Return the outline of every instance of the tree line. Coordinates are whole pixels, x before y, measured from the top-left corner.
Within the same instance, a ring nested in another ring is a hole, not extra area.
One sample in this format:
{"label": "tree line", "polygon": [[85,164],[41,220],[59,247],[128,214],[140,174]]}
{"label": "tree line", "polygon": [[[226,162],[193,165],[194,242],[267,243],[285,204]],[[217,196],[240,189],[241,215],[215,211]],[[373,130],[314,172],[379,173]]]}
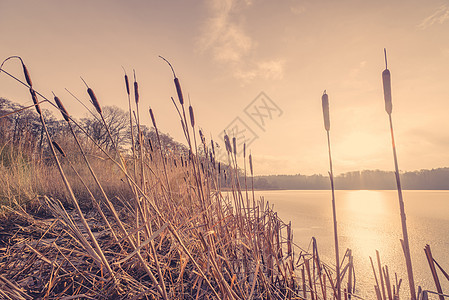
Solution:
{"label": "tree line", "polygon": [[[335,177],[335,185],[336,189],[345,190],[359,189],[366,190],[391,190],[396,189],[395,175],[393,171],[371,170],[363,170],[343,173]],[[296,175],[280,175],[258,176],[254,178],[254,187],[257,189],[266,189],[317,190],[330,189],[329,177],[321,175],[304,175],[298,174]],[[414,190],[449,190],[449,167],[427,170],[425,169],[421,170],[404,172],[400,173],[403,189]]]}
{"label": "tree line", "polygon": [[[14,102],[4,98],[0,98],[0,133],[0,146],[2,151],[8,148],[14,149],[15,153],[25,153],[37,157],[44,157],[48,148],[42,126],[34,109],[24,109],[24,107]],[[115,106],[105,106],[103,109],[103,114],[113,140],[120,150],[126,153],[131,149],[131,129],[129,113]],[[102,121],[94,114],[75,120],[78,125],[73,128],[80,133],[83,131],[89,135],[94,141],[104,149],[109,150],[113,147],[112,141]],[[66,123],[63,119],[58,120],[50,111],[43,109],[43,113],[50,133],[58,143],[67,144],[69,135]],[[182,153],[187,152],[186,147],[182,144],[177,142],[167,134],[160,134],[161,143],[165,152]],[[154,128],[150,128],[145,125],[140,125],[140,131],[142,135],[142,141],[148,146],[154,149],[158,149],[159,145]],[[135,147],[139,147],[138,143],[136,122],[133,123]]]}

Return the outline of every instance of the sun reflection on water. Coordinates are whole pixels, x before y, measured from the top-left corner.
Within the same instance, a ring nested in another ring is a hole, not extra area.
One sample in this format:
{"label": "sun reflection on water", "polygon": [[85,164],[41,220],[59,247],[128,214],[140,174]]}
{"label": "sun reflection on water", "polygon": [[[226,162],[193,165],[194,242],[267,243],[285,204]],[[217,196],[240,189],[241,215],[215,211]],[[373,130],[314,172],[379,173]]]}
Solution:
{"label": "sun reflection on water", "polygon": [[381,229],[390,223],[386,200],[382,193],[377,191],[360,190],[358,191],[347,191],[342,204],[341,213],[341,220],[345,220],[341,225],[341,234],[355,253],[356,251],[360,256],[368,258],[377,249],[382,248],[387,240],[385,236],[385,231]]}
{"label": "sun reflection on water", "polygon": [[345,204],[345,209],[352,212],[353,214],[366,216],[377,217],[380,215],[385,213],[386,205],[386,199],[383,193],[379,191],[363,190],[359,190],[355,191],[347,191],[346,199]]}
{"label": "sun reflection on water", "polygon": [[342,240],[343,247],[351,248],[359,264],[355,267],[359,270],[359,275],[371,277],[372,273],[369,262],[369,256],[375,258],[375,251],[379,250],[383,261],[389,264],[390,269],[397,271],[403,269],[403,262],[394,259],[401,256],[401,252],[399,240],[401,237],[398,230],[399,226],[396,204],[391,198],[386,197],[384,192],[380,191],[358,190],[360,191],[344,191],[344,196],[340,198],[343,200],[340,206],[341,220],[343,220],[340,225]]}
{"label": "sun reflection on water", "polygon": [[[388,265],[391,277],[397,272],[398,279],[403,279],[401,290],[401,299],[408,296],[408,287],[404,255],[399,241],[402,237],[397,191],[393,190],[384,191],[356,190],[336,190],[337,215],[340,255],[342,261],[346,248],[351,248],[354,258],[355,270],[357,279],[356,288],[356,293],[366,299],[376,299],[373,287],[375,282],[369,259],[370,255],[376,263],[376,249],[380,254],[382,265]],[[432,252],[439,262],[448,262],[449,241],[447,233],[449,226],[449,191],[404,191],[405,208],[407,215],[407,223],[416,284],[426,289],[434,289],[434,285],[423,250],[424,246],[429,243],[432,247]],[[275,207],[282,219],[292,221],[295,242],[306,249],[312,236],[317,238],[320,257],[324,261],[331,263],[335,260],[330,190],[322,191],[267,191],[261,192]],[[443,281],[443,290],[449,290],[449,283]]]}

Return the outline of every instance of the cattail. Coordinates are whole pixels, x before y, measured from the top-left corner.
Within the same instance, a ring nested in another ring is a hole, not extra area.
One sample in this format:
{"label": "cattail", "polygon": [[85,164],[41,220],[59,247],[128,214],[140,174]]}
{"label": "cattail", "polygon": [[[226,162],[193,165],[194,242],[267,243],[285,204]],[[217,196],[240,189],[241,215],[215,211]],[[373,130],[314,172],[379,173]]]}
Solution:
{"label": "cattail", "polygon": [[189,111],[191,123],[192,128],[194,127],[195,123],[193,109],[194,108],[190,105],[189,107]]}
{"label": "cattail", "polygon": [[330,123],[329,108],[329,104],[328,95],[326,94],[326,90],[325,90],[323,95],[322,96],[322,105],[323,111],[324,123],[326,131],[329,131],[330,129]]}
{"label": "cattail", "polygon": [[63,105],[60,99],[56,96],[54,96],[54,99],[58,107],[61,112],[64,119],[68,122],[70,121],[69,115],[67,111]]}
{"label": "cattail", "polygon": [[126,73],[125,72],[125,76],[124,79],[125,77],[125,82],[127,93],[129,96],[130,94],[130,90],[128,77]]}
{"label": "cattail", "polygon": [[224,136],[224,138],[225,146],[228,153],[231,152],[232,154],[232,150],[229,137],[226,133]]}
{"label": "cattail", "polygon": [[184,103],[183,95],[182,92],[181,87],[179,81],[179,80],[180,79],[176,78],[174,80],[176,88],[179,101],[182,106]]}
{"label": "cattail", "polygon": [[215,151],[214,142],[212,138],[211,141],[211,147],[213,155],[215,156]]}
{"label": "cattail", "polygon": [[102,114],[102,111],[101,106],[100,106],[96,96],[95,95],[94,91],[89,87],[82,77],[80,77],[82,81],[83,81],[87,88],[87,91],[91,99],[91,101],[94,106],[99,114]]}
{"label": "cattail", "polygon": [[390,72],[387,67],[387,61],[386,50],[384,47],[385,60],[386,68],[382,73],[383,88],[384,92],[385,105],[385,109],[388,114],[392,114],[392,100],[391,87],[391,83]]}
{"label": "cattail", "polygon": [[139,100],[138,84],[136,80],[135,70],[134,72],[134,84],[135,100],[136,104],[138,104]]}
{"label": "cattail", "polygon": [[37,96],[35,92],[31,87],[29,90],[32,97],[32,99],[38,114],[41,115],[41,111],[38,101]]}
{"label": "cattail", "polygon": [[243,146],[243,156],[245,159],[246,155],[246,143],[244,143]]}
{"label": "cattail", "polygon": [[22,60],[22,65],[24,74],[26,81],[31,88],[32,86],[32,82],[27,68],[23,62]]}
{"label": "cattail", "polygon": [[162,56],[158,56],[162,59],[169,65],[172,71],[174,77],[174,81],[178,97],[180,104],[183,105],[184,103],[183,95],[182,92],[181,87],[179,81],[179,80],[176,76],[175,72],[170,62],[163,57]]}
{"label": "cattail", "polygon": [[56,141],[52,141],[53,146],[58,150],[63,157],[66,157],[66,155],[62,148],[60,146]]}
{"label": "cattail", "polygon": [[233,144],[234,156],[236,156],[237,152],[237,148],[236,139],[237,138],[233,137]]}
{"label": "cattail", "polygon": [[154,127],[156,128],[156,124],[152,109],[150,107],[149,111],[152,122]]}
{"label": "cattail", "polygon": [[396,147],[394,137],[393,125],[392,118],[392,110],[391,87],[390,73],[387,66],[387,60],[386,49],[384,48],[385,61],[386,69],[382,73],[383,84],[385,104],[385,109],[389,116],[390,130],[392,142],[393,154],[395,169],[396,181],[397,187],[402,229],[403,233],[402,247],[404,254],[406,262],[407,271],[408,275],[411,299],[416,300],[415,286],[413,272],[410,250],[406,220],[406,217],[402,192],[402,187],[400,179],[398,162],[397,159]]}
{"label": "cattail", "polygon": [[336,290],[337,294],[336,296],[337,300],[341,300],[341,289],[340,266],[339,251],[338,242],[337,223],[336,210],[334,190],[333,177],[332,159],[331,155],[330,132],[330,124],[329,103],[328,96],[325,90],[322,96],[322,104],[324,121],[325,129],[327,133],[328,145],[329,158],[330,170],[329,174],[331,183],[332,197],[332,204],[334,232],[335,258],[336,256],[336,274],[337,278],[336,283]]}
{"label": "cattail", "polygon": [[89,89],[87,91],[91,99],[92,103],[96,109],[99,114],[103,113],[102,112],[102,110],[96,97],[95,94],[91,88],[87,88]]}
{"label": "cattail", "polygon": [[250,152],[249,157],[249,162],[251,175],[253,175],[253,169],[252,160],[252,156]]}
{"label": "cattail", "polygon": [[205,138],[203,134],[201,129],[199,129],[199,132],[202,143],[205,144]]}
{"label": "cattail", "polygon": [[220,175],[221,171],[221,164],[219,161],[218,166],[218,172]]}

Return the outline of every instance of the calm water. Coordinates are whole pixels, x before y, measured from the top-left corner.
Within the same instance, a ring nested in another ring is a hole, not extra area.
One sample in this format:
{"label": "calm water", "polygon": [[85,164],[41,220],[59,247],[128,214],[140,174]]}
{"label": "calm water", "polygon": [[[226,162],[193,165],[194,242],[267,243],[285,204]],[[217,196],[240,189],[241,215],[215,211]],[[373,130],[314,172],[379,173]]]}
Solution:
{"label": "calm water", "polygon": [[[374,299],[374,279],[369,258],[371,256],[375,260],[375,250],[379,250],[382,263],[389,266],[390,277],[394,278],[394,273],[398,273],[398,278],[402,278],[401,293],[403,299],[408,293],[408,286],[405,262],[399,239],[402,238],[402,234],[398,200],[396,191],[336,191],[338,230],[340,250],[340,260],[347,248],[352,248],[357,279],[357,293],[367,299]],[[430,244],[433,256],[444,269],[449,273],[449,191],[404,191],[404,198],[412,260],[416,284],[421,286],[425,289],[436,290],[430,271],[424,251],[425,244]],[[255,196],[264,196],[265,200],[270,202],[285,222],[292,221],[295,242],[306,250],[312,237],[316,237],[321,258],[327,262],[334,264],[335,257],[334,250],[331,199],[331,191],[258,191]],[[445,293],[449,293],[449,285],[444,277],[439,275]]]}

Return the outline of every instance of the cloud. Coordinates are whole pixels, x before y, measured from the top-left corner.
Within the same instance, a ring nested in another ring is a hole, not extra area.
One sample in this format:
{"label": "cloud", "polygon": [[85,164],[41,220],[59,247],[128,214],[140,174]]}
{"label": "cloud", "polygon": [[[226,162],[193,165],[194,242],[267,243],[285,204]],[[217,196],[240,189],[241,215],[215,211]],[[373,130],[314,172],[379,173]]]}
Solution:
{"label": "cloud", "polygon": [[285,61],[283,60],[271,60],[269,61],[263,61],[259,63],[258,64],[258,68],[260,75],[266,79],[274,79],[278,80],[283,78]]}
{"label": "cloud", "polygon": [[367,84],[368,84],[364,77],[362,73],[366,67],[367,61],[361,61],[355,66],[349,69],[349,71],[346,77],[344,77],[342,83],[344,87],[349,87],[354,89],[357,88],[362,89],[366,88]]}
{"label": "cloud", "polygon": [[306,10],[306,8],[304,6],[300,5],[295,5],[297,6],[292,6],[290,7],[290,11],[295,15],[299,15],[303,14]]}
{"label": "cloud", "polygon": [[417,27],[423,30],[435,24],[442,24],[448,20],[449,20],[449,4],[445,4],[441,6],[433,13],[433,14],[425,18]]}
{"label": "cloud", "polygon": [[206,21],[198,41],[199,51],[210,53],[215,61],[224,65],[228,68],[234,77],[240,80],[245,84],[257,78],[268,79],[279,79],[283,78],[284,68],[284,61],[280,59],[272,59],[262,60],[256,58],[258,43],[245,31],[244,20],[245,22],[244,13],[246,9],[253,5],[253,2],[249,0],[215,0],[206,2],[211,15]]}
{"label": "cloud", "polygon": [[353,77],[351,78],[357,77],[362,69],[365,68],[367,62],[365,61],[361,61],[358,65],[357,67],[351,69],[350,72],[350,77]]}

